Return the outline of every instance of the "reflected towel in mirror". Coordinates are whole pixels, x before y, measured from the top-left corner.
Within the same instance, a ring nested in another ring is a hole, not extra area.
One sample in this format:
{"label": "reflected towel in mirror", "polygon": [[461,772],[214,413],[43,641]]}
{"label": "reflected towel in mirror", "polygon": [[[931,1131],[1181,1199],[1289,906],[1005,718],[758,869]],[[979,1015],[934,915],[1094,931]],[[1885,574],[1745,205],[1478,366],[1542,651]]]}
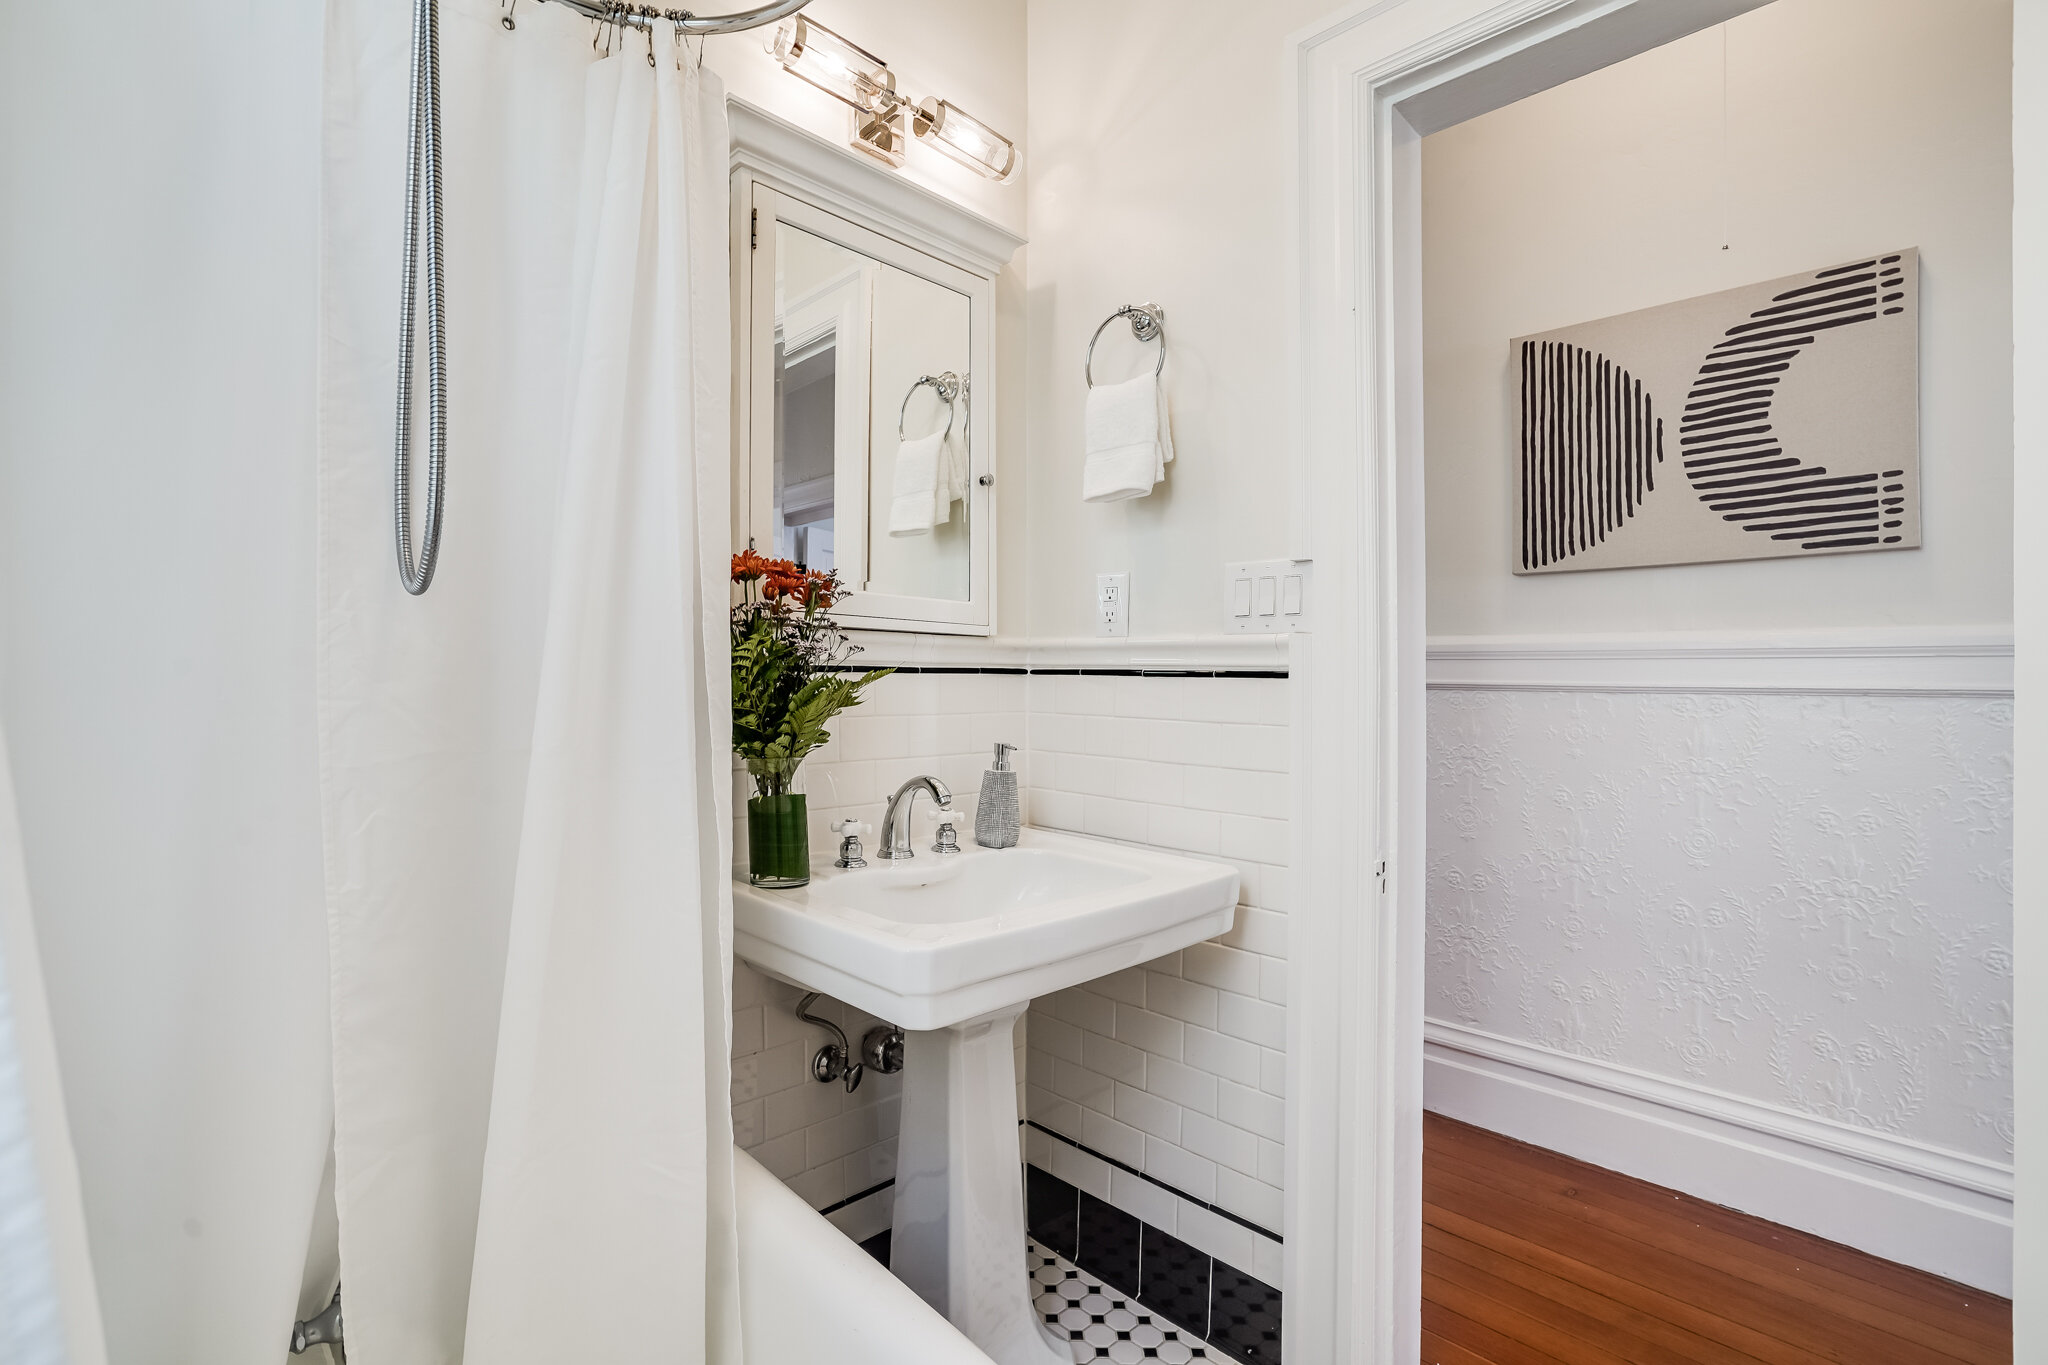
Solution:
{"label": "reflected towel in mirror", "polygon": [[896,460],[888,529],[891,536],[923,535],[946,518],[951,502],[945,498],[951,478],[945,447],[946,435],[943,431],[900,442]]}

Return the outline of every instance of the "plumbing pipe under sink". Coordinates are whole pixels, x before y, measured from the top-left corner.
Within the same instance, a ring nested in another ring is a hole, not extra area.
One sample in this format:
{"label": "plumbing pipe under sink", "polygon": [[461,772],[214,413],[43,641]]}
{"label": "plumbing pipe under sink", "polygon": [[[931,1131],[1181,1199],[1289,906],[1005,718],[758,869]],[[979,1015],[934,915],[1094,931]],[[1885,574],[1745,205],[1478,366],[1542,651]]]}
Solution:
{"label": "plumbing pipe under sink", "polygon": [[[746,1365],[803,1365],[826,1361],[836,1365],[993,1365],[990,1358],[916,1294],[743,1151],[735,1151],[741,1313]],[[1020,1285],[1026,1274],[1025,1249],[1020,1236],[1010,1260]]]}

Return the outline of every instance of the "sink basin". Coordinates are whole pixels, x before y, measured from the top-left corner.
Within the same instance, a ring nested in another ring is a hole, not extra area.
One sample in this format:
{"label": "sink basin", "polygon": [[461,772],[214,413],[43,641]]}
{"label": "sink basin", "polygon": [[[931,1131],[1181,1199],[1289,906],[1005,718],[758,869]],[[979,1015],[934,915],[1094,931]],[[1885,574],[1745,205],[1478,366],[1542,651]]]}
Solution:
{"label": "sink basin", "polygon": [[871,856],[867,869],[817,869],[807,888],[772,891],[735,884],[735,953],[755,966],[808,989],[819,990],[906,1029],[932,1030],[1145,962],[1229,930],[1237,897],[1237,871],[1227,866],[1048,831],[1025,829],[1015,849],[974,848],[943,858],[921,848],[915,859],[895,864]]}
{"label": "sink basin", "polygon": [[905,1029],[905,1063],[891,1248],[891,1270],[1000,1365],[1071,1365],[1070,1348],[1037,1315],[1023,1267],[1025,1239],[1013,1041],[1015,1021],[1032,999],[1158,957],[1226,932],[1234,916],[1239,876],[1231,867],[1064,834],[1026,829],[1014,849],[971,848],[943,858],[921,847],[913,860],[891,863],[874,857],[864,870],[823,869],[803,888],[776,891],[735,884],[735,954],[776,977],[856,1006]]}

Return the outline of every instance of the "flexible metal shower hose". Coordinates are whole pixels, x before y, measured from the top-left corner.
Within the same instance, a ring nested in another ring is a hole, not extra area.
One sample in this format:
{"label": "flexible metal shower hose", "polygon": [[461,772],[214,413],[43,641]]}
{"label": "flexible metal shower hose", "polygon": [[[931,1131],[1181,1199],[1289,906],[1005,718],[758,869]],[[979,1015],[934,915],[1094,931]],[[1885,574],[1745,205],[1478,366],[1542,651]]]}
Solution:
{"label": "flexible metal shower hose", "polygon": [[[394,456],[396,546],[402,585],[412,595],[422,595],[431,583],[438,558],[445,492],[447,402],[437,22],[436,0],[415,0],[408,147],[408,177]],[[425,218],[428,376],[428,445],[427,506],[421,550],[415,563],[412,540],[411,477],[415,321],[422,210]]]}

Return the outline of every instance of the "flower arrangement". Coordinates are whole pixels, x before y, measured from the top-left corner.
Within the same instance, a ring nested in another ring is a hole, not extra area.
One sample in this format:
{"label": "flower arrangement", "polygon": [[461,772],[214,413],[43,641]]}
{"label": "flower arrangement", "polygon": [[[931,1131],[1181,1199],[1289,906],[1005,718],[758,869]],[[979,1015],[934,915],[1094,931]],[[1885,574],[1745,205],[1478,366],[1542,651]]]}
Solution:
{"label": "flower arrangement", "polygon": [[804,758],[831,738],[826,726],[836,715],[859,702],[863,690],[894,670],[878,668],[854,678],[840,671],[858,650],[827,614],[842,592],[836,573],[807,572],[789,560],[768,559],[749,549],[732,556],[731,579],[742,588],[742,600],[731,609],[731,663],[734,751],[744,762],[761,798],[786,795]]}

